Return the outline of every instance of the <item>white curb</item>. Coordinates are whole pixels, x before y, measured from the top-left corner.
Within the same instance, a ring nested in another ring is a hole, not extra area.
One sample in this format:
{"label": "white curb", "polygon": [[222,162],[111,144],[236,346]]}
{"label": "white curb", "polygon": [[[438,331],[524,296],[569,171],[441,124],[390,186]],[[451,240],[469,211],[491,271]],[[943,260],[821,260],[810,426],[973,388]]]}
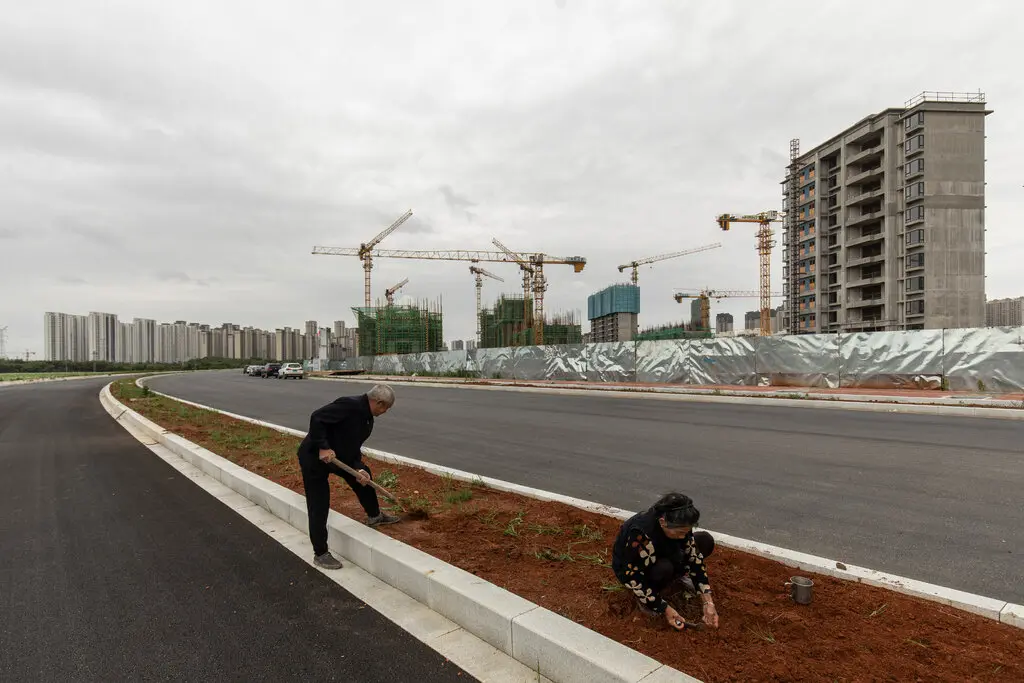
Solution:
{"label": "white curb", "polygon": [[[909,578],[890,574],[834,560],[709,530],[720,545],[777,561],[787,566],[879,587],[957,608],[1003,623],[1024,628],[1024,606]],[[539,500],[559,502],[581,509],[621,519],[632,517],[635,512],[479,475],[370,448],[363,448],[364,453],[381,461],[413,466],[438,475],[450,475],[456,480],[478,483],[493,489],[520,494]],[[151,389],[154,393],[180,402],[302,438],[305,432],[221,410],[164,394]],[[148,376],[135,381],[141,387]]]}
{"label": "white curb", "polygon": [[934,403],[912,403],[898,400],[905,397],[883,397],[864,395],[863,399],[854,394],[835,395],[793,392],[784,392],[768,396],[724,390],[720,395],[711,390],[674,390],[649,387],[580,388],[557,384],[548,386],[504,384],[483,384],[406,379],[382,376],[377,379],[346,377],[310,377],[315,380],[372,383],[383,383],[440,388],[539,393],[566,395],[618,398],[628,398],[707,403],[741,404],[795,408],[844,410],[864,412],[936,415],[1013,420],[1024,420],[1024,410],[1012,405],[1005,407],[978,407],[970,405],[949,405]]}
{"label": "white curb", "polygon": [[[636,683],[657,671],[658,680],[695,683],[700,681],[497,586],[332,510],[328,519],[329,543],[346,559],[441,614],[474,635],[555,683]],[[129,424],[238,493],[302,531],[307,531],[305,497],[240,467],[222,457],[165,430],[117,401],[105,386],[101,400],[116,403],[121,412],[118,420]],[[245,421],[277,429],[269,424],[249,419]],[[291,434],[295,430],[278,430]]]}

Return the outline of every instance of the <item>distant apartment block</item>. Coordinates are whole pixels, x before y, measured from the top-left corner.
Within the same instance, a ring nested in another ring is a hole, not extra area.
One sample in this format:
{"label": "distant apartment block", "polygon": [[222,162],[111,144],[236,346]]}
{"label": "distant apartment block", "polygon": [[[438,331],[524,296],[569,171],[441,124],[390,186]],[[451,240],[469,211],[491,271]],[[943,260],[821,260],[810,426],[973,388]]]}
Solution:
{"label": "distant apartment block", "polygon": [[981,327],[985,321],[985,117],[989,114],[983,94],[925,92],[898,108],[891,108],[865,118],[808,152],[800,153],[798,140],[791,143],[791,163],[783,182],[784,204],[787,214],[783,232],[785,328],[792,333]]}
{"label": "distant apartment block", "polygon": [[124,363],[183,363],[191,359],[211,357],[242,359],[292,360],[298,361],[324,357],[335,352],[340,360],[355,354],[345,350],[355,348],[355,329],[347,329],[341,324],[346,347],[335,341],[330,329],[317,327],[315,321],[306,321],[306,330],[313,329],[312,339],[299,330],[286,327],[271,332],[252,327],[242,327],[233,323],[224,323],[217,327],[180,320],[170,323],[158,323],[153,319],[135,318],[131,323],[119,321],[116,314],[91,312],[87,316],[46,311],[43,322],[44,356],[46,360],[75,362],[104,361]]}
{"label": "distant apartment block", "polygon": [[638,334],[639,288],[634,284],[616,284],[608,287],[588,297],[588,318],[591,324],[590,341],[595,343],[602,342],[630,341]]}
{"label": "distant apartment block", "polygon": [[465,350],[465,344],[463,340],[453,340],[450,345],[450,350],[455,351],[460,351]]}
{"label": "distant apartment block", "polygon": [[1024,297],[991,300],[986,303],[986,327],[1011,327],[1024,325]]}
{"label": "distant apartment block", "polygon": [[[734,331],[734,318],[732,314],[728,313],[720,313],[716,315],[715,324],[715,329],[717,333],[729,333]],[[758,325],[759,323],[759,316],[758,318]]]}

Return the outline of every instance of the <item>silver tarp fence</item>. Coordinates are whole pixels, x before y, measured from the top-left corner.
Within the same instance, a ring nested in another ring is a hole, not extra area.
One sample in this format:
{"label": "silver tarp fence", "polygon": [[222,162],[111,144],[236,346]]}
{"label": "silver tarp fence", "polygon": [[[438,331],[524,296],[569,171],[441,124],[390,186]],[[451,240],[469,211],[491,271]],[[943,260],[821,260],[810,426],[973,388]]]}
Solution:
{"label": "silver tarp fence", "polygon": [[588,381],[750,386],[908,388],[1011,392],[1024,391],[1024,327],[757,337],[722,337],[711,339],[675,340],[519,347],[356,358],[350,367],[385,374],[463,374],[470,371],[485,379]]}
{"label": "silver tarp fence", "polygon": [[1009,393],[1019,391],[1024,387],[1024,327],[1008,328],[991,328],[948,330],[944,333],[944,374],[950,390],[968,390]]}
{"label": "silver tarp fence", "polygon": [[916,331],[844,334],[839,339],[840,373],[840,386],[846,387],[867,388],[936,389],[942,388],[943,362],[943,330],[923,330]]}

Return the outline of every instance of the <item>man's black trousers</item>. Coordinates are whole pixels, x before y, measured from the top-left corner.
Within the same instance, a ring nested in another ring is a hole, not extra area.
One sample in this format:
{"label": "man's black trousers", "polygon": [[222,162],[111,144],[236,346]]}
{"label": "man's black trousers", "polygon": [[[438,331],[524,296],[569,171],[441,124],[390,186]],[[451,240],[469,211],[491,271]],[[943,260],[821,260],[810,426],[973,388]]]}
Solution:
{"label": "man's black trousers", "polygon": [[[379,503],[375,489],[368,485],[361,485],[354,477],[332,463],[323,463],[316,453],[310,455],[300,452],[299,457],[307,504],[309,535],[315,554],[319,556],[328,551],[328,543],[327,520],[330,508],[330,492],[329,477],[331,473],[341,477],[356,494],[360,503],[368,517],[377,517],[380,513]],[[372,471],[363,463],[358,469],[363,469],[372,476]]]}

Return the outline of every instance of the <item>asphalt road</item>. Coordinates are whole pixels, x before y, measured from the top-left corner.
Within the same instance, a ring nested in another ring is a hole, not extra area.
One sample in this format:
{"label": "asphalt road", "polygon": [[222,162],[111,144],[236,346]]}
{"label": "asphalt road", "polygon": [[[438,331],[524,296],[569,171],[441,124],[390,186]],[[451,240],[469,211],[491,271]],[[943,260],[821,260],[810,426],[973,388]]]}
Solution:
{"label": "asphalt road", "polygon": [[100,406],[97,393],[107,379],[0,387],[0,604],[0,681],[216,680],[221,681],[467,681],[471,677],[331,581],[181,475],[124,431]]}
{"label": "asphalt road", "polygon": [[[664,401],[626,397],[580,396],[401,385],[395,408],[380,419],[367,446],[627,509],[645,508],[663,491],[676,488],[693,496],[702,512],[701,523],[711,529],[1014,602],[1024,603],[1024,422],[749,405]],[[366,392],[367,383],[256,379],[236,371],[172,376],[151,380],[154,389],[230,411],[305,430],[310,411],[338,396]]]}

